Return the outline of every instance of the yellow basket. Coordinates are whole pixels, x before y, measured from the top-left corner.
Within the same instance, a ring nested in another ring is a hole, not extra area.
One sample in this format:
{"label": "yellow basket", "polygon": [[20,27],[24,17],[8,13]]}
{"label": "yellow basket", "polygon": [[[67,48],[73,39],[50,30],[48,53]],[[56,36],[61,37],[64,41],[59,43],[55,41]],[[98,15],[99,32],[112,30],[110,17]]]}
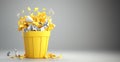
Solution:
{"label": "yellow basket", "polygon": [[47,52],[48,47],[48,43],[50,34],[50,31],[42,31],[44,32],[38,31],[28,31],[30,32],[25,32],[23,33],[24,41],[25,52],[25,56],[28,58],[44,58]]}

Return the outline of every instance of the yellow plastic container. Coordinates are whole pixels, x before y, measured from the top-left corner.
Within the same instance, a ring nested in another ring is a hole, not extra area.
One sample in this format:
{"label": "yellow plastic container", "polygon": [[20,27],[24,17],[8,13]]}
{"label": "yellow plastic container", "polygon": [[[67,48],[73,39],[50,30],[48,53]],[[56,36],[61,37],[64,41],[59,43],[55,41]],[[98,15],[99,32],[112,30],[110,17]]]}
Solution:
{"label": "yellow plastic container", "polygon": [[25,56],[28,58],[44,58],[47,52],[48,47],[48,43],[50,34],[50,31],[42,31],[44,32],[38,31],[31,31],[27,32],[24,32],[23,34],[24,40],[25,52]]}

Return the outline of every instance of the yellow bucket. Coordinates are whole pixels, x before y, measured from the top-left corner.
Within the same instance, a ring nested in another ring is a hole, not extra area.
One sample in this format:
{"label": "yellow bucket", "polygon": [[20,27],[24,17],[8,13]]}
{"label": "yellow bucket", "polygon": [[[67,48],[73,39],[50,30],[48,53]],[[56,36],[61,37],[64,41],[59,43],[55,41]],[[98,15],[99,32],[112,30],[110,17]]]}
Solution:
{"label": "yellow bucket", "polygon": [[44,32],[40,31],[28,31],[30,32],[25,32],[23,33],[24,41],[25,52],[25,56],[28,58],[44,58],[47,52],[48,47],[48,43],[50,34],[50,31],[42,31]]}

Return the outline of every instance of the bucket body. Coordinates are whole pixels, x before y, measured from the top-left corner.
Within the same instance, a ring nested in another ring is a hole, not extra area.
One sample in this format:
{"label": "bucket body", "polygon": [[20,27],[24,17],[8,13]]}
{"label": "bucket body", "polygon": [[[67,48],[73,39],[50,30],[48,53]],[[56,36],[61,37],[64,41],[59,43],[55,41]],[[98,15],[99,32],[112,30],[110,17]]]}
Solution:
{"label": "bucket body", "polygon": [[23,33],[24,41],[25,52],[25,56],[28,58],[44,58],[47,52],[48,48],[48,44],[50,35],[50,31],[42,31],[44,32],[40,31],[28,31],[30,32],[25,32]]}

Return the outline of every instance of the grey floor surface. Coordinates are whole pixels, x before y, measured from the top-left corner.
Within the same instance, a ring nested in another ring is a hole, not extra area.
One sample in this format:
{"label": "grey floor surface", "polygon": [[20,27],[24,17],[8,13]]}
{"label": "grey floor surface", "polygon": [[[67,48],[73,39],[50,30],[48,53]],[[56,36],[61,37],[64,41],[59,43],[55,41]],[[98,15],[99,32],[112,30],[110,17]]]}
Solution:
{"label": "grey floor surface", "polygon": [[[99,52],[101,51],[49,51],[56,54],[62,54],[63,58],[61,59],[30,59],[26,58],[22,60],[21,60],[17,58],[12,59],[6,55],[9,50],[4,50],[2,51],[1,49],[0,54],[0,62],[120,62],[120,52],[116,52],[104,51]],[[19,54],[24,54],[24,51],[19,51]],[[13,53],[13,51],[11,55],[15,54]]]}

